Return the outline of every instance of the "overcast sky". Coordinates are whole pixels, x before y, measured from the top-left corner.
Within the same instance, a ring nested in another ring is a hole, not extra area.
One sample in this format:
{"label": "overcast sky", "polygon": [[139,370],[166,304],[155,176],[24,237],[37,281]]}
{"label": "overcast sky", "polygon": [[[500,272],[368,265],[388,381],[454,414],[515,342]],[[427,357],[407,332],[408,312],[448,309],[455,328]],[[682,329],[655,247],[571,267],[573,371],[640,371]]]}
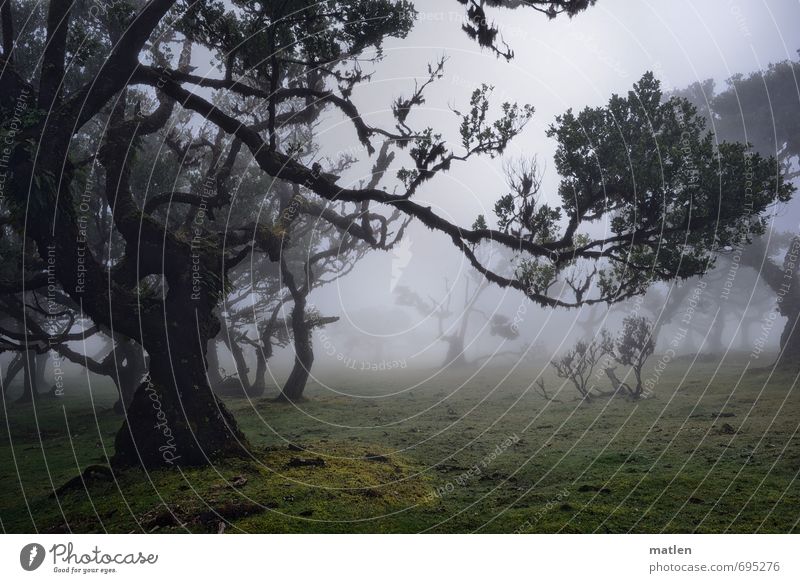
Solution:
{"label": "overcast sky", "polygon": [[[796,57],[800,42],[800,2],[793,0],[735,2],[728,0],[693,2],[686,0],[598,0],[597,5],[572,19],[560,17],[551,21],[531,9],[493,10],[489,13],[516,54],[510,63],[479,47],[460,30],[464,10],[455,0],[418,1],[419,20],[408,38],[387,43],[385,60],[374,67],[373,83],[360,87],[353,96],[370,123],[392,125],[388,110],[394,97],[409,94],[415,79],[423,79],[427,64],[443,55],[448,58],[444,77],[429,89],[426,104],[410,117],[415,128],[431,125],[457,141],[455,117],[449,109],[465,106],[472,90],[483,82],[495,86],[497,104],[506,100],[533,104],[537,110],[533,121],[507,151],[507,158],[537,154],[547,170],[545,191],[554,192],[558,178],[552,170],[553,143],[544,132],[555,116],[567,109],[606,103],[611,94],[625,92],[647,70],[654,71],[666,89],[682,87],[712,77],[721,87],[732,74],[746,73],[766,67],[770,63]],[[500,160],[472,159],[424,186],[417,197],[453,220],[468,227],[480,212],[490,216],[494,200],[505,191]],[[416,226],[409,234],[411,258],[403,277],[423,277],[431,282],[431,294],[442,286],[441,274],[452,276],[465,268],[463,260],[446,238]],[[390,287],[392,262],[374,256],[341,284],[339,297],[329,299],[349,307],[348,298],[359,298],[358,304],[363,305],[364,275],[373,281],[366,304],[391,305]],[[354,142],[347,124],[331,123],[321,127],[324,150],[335,155],[338,146]]]}

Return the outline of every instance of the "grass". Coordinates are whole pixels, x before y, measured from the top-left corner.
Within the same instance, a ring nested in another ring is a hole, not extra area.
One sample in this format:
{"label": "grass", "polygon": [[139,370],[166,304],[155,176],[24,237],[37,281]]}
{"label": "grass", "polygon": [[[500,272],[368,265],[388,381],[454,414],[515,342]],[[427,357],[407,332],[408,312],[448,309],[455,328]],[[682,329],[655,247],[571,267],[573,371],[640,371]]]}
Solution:
{"label": "grass", "polygon": [[[76,386],[60,401],[41,399],[34,405],[9,405],[0,448],[0,519],[4,532],[219,532],[275,532],[800,532],[800,445],[797,434],[800,404],[793,377],[756,371],[744,374],[736,356],[723,363],[673,362],[665,371],[652,398],[637,402],[615,399],[580,404],[566,386],[559,394],[560,403],[546,401],[529,387],[542,365],[506,375],[504,370],[355,372],[324,374],[329,386],[311,385],[307,401],[297,405],[272,403],[269,399],[227,401],[253,445],[251,460],[226,460],[210,468],[117,473],[114,480],[90,479],[54,496],[53,491],[91,464],[106,464],[120,420],[110,409],[115,398],[110,387],[92,382],[92,395]],[[298,460],[323,460],[325,464],[294,467]],[[548,387],[555,390],[560,386],[547,370]]]}

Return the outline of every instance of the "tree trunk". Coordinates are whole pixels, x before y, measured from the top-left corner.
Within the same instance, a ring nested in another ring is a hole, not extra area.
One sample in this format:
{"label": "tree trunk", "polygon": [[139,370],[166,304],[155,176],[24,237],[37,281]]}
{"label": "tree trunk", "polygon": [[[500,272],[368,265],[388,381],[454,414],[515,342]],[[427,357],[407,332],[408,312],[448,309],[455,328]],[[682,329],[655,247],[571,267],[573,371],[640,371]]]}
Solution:
{"label": "tree trunk", "polygon": [[[167,325],[148,329],[143,338],[145,348],[150,356],[149,373],[135,393],[125,415],[125,422],[116,437],[113,464],[118,467],[141,465],[148,468],[182,465],[206,465],[214,458],[243,456],[246,452],[247,441],[224,404],[216,397],[208,384],[205,367],[205,357],[209,340],[217,334],[220,326],[212,314],[213,305],[196,306],[184,299],[190,295],[171,288],[165,304],[166,313],[157,315]],[[194,330],[191,342],[187,337],[187,330]]]}
{"label": "tree trunk", "polygon": [[444,338],[444,339],[448,344],[448,350],[442,366],[444,367],[455,366],[465,366],[467,363],[464,353],[464,338],[460,335],[452,335]]}
{"label": "tree trunk", "polygon": [[311,331],[306,320],[306,294],[298,288],[293,277],[284,260],[281,260],[281,268],[284,281],[291,294],[294,304],[291,315],[292,334],[295,351],[294,366],[283,388],[278,400],[297,401],[301,399],[309,377],[314,358],[311,340]]}
{"label": "tree trunk", "polygon": [[781,368],[793,370],[800,368],[800,320],[800,311],[786,312],[788,319],[780,338],[780,347],[781,351],[776,365]]}
{"label": "tree trunk", "polygon": [[7,394],[10,384],[21,370],[24,368],[24,357],[23,353],[17,353],[9,363],[6,373],[3,379],[3,394]]}
{"label": "tree trunk", "polygon": [[800,324],[795,325],[800,314],[800,276],[794,266],[797,255],[800,251],[800,236],[795,236],[791,241],[781,266],[768,257],[765,244],[762,238],[757,240],[743,256],[743,261],[757,271],[763,280],[777,296],[777,304],[780,314],[788,318],[779,342],[781,355],[776,363],[778,367],[793,371],[800,369]]}
{"label": "tree trunk", "polygon": [[216,388],[221,386],[223,381],[220,371],[218,348],[218,343],[216,339],[213,339],[209,341],[207,352],[207,372],[208,380],[212,388]]}
{"label": "tree trunk", "polygon": [[279,400],[296,401],[301,399],[310,374],[314,359],[310,330],[305,319],[305,297],[300,301],[295,301],[291,316],[291,321],[295,352],[295,358],[293,368],[281,392]]}
{"label": "tree trunk", "polygon": [[246,394],[250,388],[249,373],[249,369],[241,345],[237,342],[233,336],[235,331],[230,328],[226,328],[222,336],[224,343],[231,353],[234,361],[238,377],[241,383],[242,391]]}
{"label": "tree trunk", "polygon": [[266,390],[266,366],[268,355],[266,354],[267,350],[265,347],[256,347],[256,364],[255,377],[251,385],[248,394],[250,396],[255,397],[263,395]]}
{"label": "tree trunk", "polygon": [[[142,348],[129,339],[116,347],[117,371],[112,371],[111,375],[117,387],[120,397],[114,406],[114,411],[122,415],[130,404],[147,371],[147,365]],[[112,368],[115,363],[111,363]]]}
{"label": "tree trunk", "polygon": [[459,325],[458,329],[452,334],[443,338],[448,344],[448,349],[443,366],[454,366],[459,367],[468,364],[465,354],[464,346],[470,318],[473,313],[478,311],[475,306],[478,300],[488,286],[488,282],[482,281],[470,294],[470,287],[468,283],[465,287],[465,291],[464,308]]}
{"label": "tree trunk", "polygon": [[33,401],[38,394],[36,363],[36,356],[35,351],[30,350],[23,353],[23,393],[17,401],[19,403],[28,403]]}
{"label": "tree trunk", "polygon": [[[82,238],[75,209],[75,169],[68,155],[70,140],[89,114],[122,90],[134,66],[113,53],[80,113],[74,113],[71,108],[57,108],[45,122],[31,122],[19,137],[35,136],[38,143],[47,145],[47,155],[34,159],[35,148],[14,146],[8,164],[15,169],[8,193],[15,207],[36,209],[23,215],[12,211],[13,222],[35,241],[40,257],[47,257],[52,246],[60,249],[51,271],[73,300],[86,306],[86,313],[99,325],[115,328],[140,341],[150,356],[151,375],[137,389],[115,441],[115,452],[112,462],[117,467],[143,465],[148,468],[208,464],[213,457],[242,455],[248,444],[228,410],[214,396],[206,380],[204,359],[208,340],[219,332],[219,323],[212,317],[220,292],[214,285],[221,280],[222,250],[214,248],[193,249],[188,242],[170,235],[144,220],[130,192],[128,160],[132,157],[132,134],[139,130],[138,124],[123,124],[124,105],[114,109],[120,121],[107,135],[97,157],[106,170],[105,195],[117,230],[125,239],[131,264],[160,251],[168,297],[131,304],[135,272],[124,270],[123,284],[111,283],[108,270],[90,253],[79,252]],[[24,91],[32,93],[13,72],[0,71],[0,103],[11,103]],[[136,31],[158,21],[173,3],[149,2],[130,30]],[[192,272],[196,265],[206,277],[199,293],[192,288]],[[146,39],[134,37],[126,46],[127,55],[136,55]]]}
{"label": "tree trunk", "polygon": [[45,373],[49,357],[47,353],[37,354],[34,358],[35,368],[34,366],[35,378],[34,386],[39,387],[43,387],[49,389]]}
{"label": "tree trunk", "polygon": [[705,352],[711,355],[718,355],[720,356],[725,353],[726,347],[723,338],[723,333],[725,325],[724,319],[722,316],[723,312],[720,312],[720,316],[713,324],[707,339]]}
{"label": "tree trunk", "polygon": [[256,367],[255,378],[251,390],[254,396],[261,396],[266,390],[267,385],[266,380],[267,364],[274,354],[273,340],[279,315],[285,302],[280,300],[273,309],[269,320],[267,320],[260,331],[260,346],[256,348]]}

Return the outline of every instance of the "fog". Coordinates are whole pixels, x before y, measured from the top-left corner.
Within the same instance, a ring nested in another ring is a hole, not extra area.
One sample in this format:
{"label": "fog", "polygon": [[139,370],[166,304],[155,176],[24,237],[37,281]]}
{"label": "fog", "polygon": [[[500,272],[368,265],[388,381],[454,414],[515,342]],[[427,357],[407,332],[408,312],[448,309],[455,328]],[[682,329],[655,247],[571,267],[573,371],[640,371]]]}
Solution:
{"label": "fog", "polygon": [[[373,82],[358,89],[354,98],[371,121],[387,123],[390,102],[399,95],[408,93],[416,80],[424,80],[427,64],[444,55],[447,59],[443,78],[432,85],[416,119],[448,128],[445,137],[457,140],[456,120],[451,111],[465,105],[472,90],[483,82],[495,86],[496,99],[534,104],[537,113],[524,132],[512,142],[504,158],[536,155],[544,168],[544,196],[554,201],[559,178],[553,168],[554,143],[544,133],[556,116],[570,108],[601,105],[614,93],[626,93],[645,70],[653,71],[667,90],[676,90],[712,78],[720,90],[730,76],[762,70],[771,63],[797,58],[800,32],[789,24],[800,20],[800,6],[795,2],[633,2],[607,1],[572,19],[547,20],[522,10],[494,12],[502,36],[515,52],[514,60],[508,63],[479,48],[456,27],[445,24],[464,17],[450,2],[428,2],[419,6],[419,21],[408,39],[387,44],[385,60],[375,70]],[[340,315],[342,320],[325,331],[329,337],[356,337],[365,346],[354,351],[334,349],[357,361],[380,362],[387,353],[411,366],[440,366],[447,352],[433,314],[396,306],[396,285],[407,286],[441,304],[450,299],[456,310],[464,304],[463,289],[475,274],[446,237],[413,222],[399,251],[369,254],[348,277],[313,293],[313,301],[321,310]],[[490,286],[478,301],[486,316],[471,315],[465,348],[468,360],[499,351],[519,351],[525,358],[545,362],[580,337],[597,333],[602,324],[614,332],[625,316],[641,308],[655,321],[664,316],[657,304],[677,290],[663,283],[643,298],[617,305],[561,310],[534,305],[517,292]],[[736,268],[731,278],[730,257],[722,257],[716,273],[680,285],[703,288],[688,338],[681,344],[680,353],[746,351],[775,307],[775,296],[749,267]],[[426,185],[418,197],[451,220],[468,227],[479,213],[491,218],[494,200],[506,191],[501,160],[482,158],[459,165]],[[800,208],[796,200],[773,210],[770,232],[797,231]],[[512,342],[489,334],[490,316],[501,314],[518,321],[521,335]],[[326,151],[335,152],[343,122],[337,118],[319,129]],[[660,336],[657,351],[665,350],[681,319],[693,308],[686,303]],[[320,346],[319,367],[336,365]],[[767,350],[777,350],[779,332],[767,337]],[[356,171],[347,177],[355,184],[364,177]]]}
{"label": "fog", "polygon": [[[458,165],[425,184],[414,199],[465,229],[481,214],[492,224],[496,199],[507,191],[502,163],[535,155],[542,171],[542,200],[558,205],[558,176],[552,163],[556,143],[545,135],[548,127],[563,111],[605,104],[612,94],[625,94],[645,71],[653,71],[666,91],[677,91],[711,78],[722,91],[728,78],[762,70],[772,63],[798,59],[800,7],[796,1],[762,2],[714,2],[601,0],[595,7],[573,18],[546,19],[533,10],[494,10],[491,16],[516,57],[508,62],[481,48],[459,29],[464,12],[451,0],[417,1],[418,21],[407,38],[387,41],[382,62],[365,65],[372,81],[357,85],[352,97],[366,121],[376,126],[392,126],[391,102],[425,80],[428,65],[445,57],[444,75],[427,89],[425,101],[415,112],[415,126],[434,125],[447,140],[458,142],[458,123],[453,111],[465,107],[473,90],[483,84],[494,86],[494,112],[503,100],[535,105],[535,117],[499,158],[482,157]],[[339,321],[314,330],[312,335],[316,358],[312,377],[323,385],[326,373],[369,370],[401,375],[413,369],[424,371],[459,365],[506,368],[524,361],[540,368],[578,340],[596,337],[603,328],[615,334],[628,314],[644,314],[660,330],[655,353],[663,353],[679,330],[686,330],[675,355],[751,353],[758,338],[763,352],[776,352],[785,318],[775,315],[776,294],[765,285],[756,268],[740,265],[740,249],[721,254],[718,268],[702,278],[656,284],[643,296],[610,306],[604,304],[567,310],[536,305],[518,291],[486,283],[444,234],[431,231],[413,220],[398,245],[389,251],[370,251],[347,275],[311,292],[309,306]],[[361,160],[341,176],[342,186],[357,186],[370,178],[371,163],[345,118],[333,112],[324,115],[316,127],[321,159],[334,160],[344,152]],[[800,210],[797,200],[772,209],[765,239],[769,257],[781,265],[788,243],[771,243],[784,232],[796,233]],[[278,350],[267,366],[272,385],[279,386],[291,367],[294,354],[291,345]],[[217,65],[207,51],[193,56],[196,74],[214,76]],[[231,354],[221,347],[219,357],[224,376],[236,373]],[[509,264],[511,256],[482,243],[482,252]],[[455,361],[448,352],[453,337],[462,334],[463,348]],[[402,290],[410,290],[424,305],[410,306],[402,301]],[[97,342],[75,347],[97,356],[105,350]],[[388,170],[389,188],[404,161],[398,158]],[[497,332],[502,322],[514,329],[510,337]],[[254,348],[243,348],[253,370]],[[743,120],[742,139],[747,139],[747,120]],[[594,227],[607,233],[608,224]]]}

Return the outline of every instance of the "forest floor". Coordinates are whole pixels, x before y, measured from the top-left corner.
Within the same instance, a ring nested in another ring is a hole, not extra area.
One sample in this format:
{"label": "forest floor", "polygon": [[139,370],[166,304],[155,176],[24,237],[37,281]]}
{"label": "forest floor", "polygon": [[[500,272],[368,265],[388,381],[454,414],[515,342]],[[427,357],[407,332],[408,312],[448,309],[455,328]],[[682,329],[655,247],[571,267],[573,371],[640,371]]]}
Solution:
{"label": "forest floor", "polygon": [[[530,386],[541,366],[531,365],[506,375],[504,369],[437,371],[326,372],[328,386],[310,385],[307,400],[296,405],[275,403],[268,399],[226,399],[252,444],[251,459],[223,461],[210,468],[118,472],[113,479],[98,473],[53,492],[91,464],[107,464],[121,419],[110,410],[115,398],[111,386],[94,377],[90,391],[76,388],[59,401],[42,398],[34,405],[9,404],[0,442],[0,526],[4,532],[587,532],[800,532],[800,395],[792,377],[763,370],[741,373],[743,358],[729,356],[724,363],[676,361],[666,367],[651,397],[635,402],[618,398],[579,403],[568,385],[557,394],[561,402],[548,402]],[[554,393],[560,385],[548,369],[544,376]]]}

